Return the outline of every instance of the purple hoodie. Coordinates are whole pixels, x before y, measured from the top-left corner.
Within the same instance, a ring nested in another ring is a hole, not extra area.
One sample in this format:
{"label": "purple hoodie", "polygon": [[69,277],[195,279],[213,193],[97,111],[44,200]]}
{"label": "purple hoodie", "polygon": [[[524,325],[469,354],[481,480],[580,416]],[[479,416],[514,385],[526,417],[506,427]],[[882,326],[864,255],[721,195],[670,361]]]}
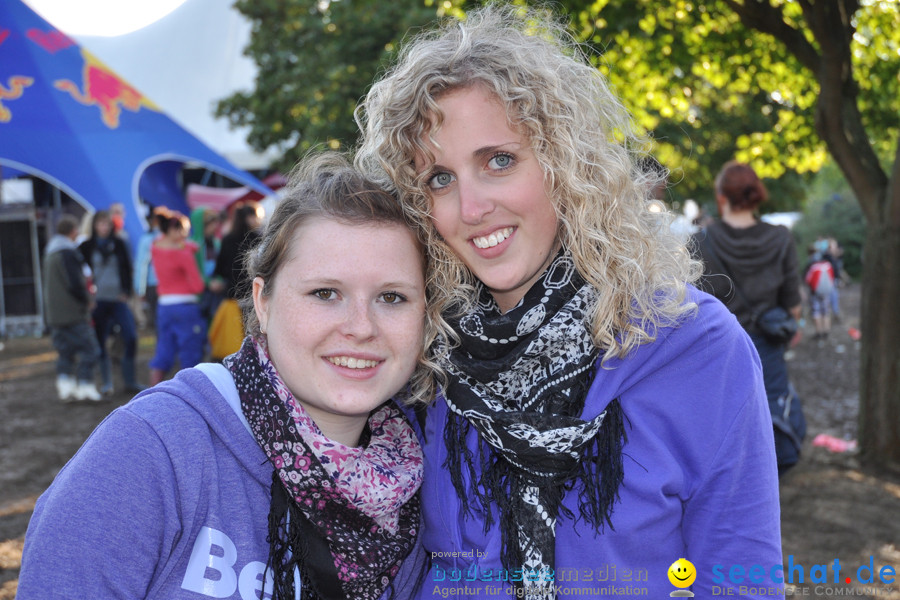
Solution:
{"label": "purple hoodie", "polygon": [[[18,600],[63,598],[199,600],[205,598],[258,599],[263,586],[262,575],[268,555],[267,524],[273,468],[246,425],[231,375],[222,365],[207,364],[181,371],[175,378],[146,391],[105,418],[38,501],[27,531],[17,594]],[[394,582],[399,598],[409,597],[412,578],[419,566],[409,559]],[[416,547],[412,556],[421,560],[421,546]]]}
{"label": "purple hoodie", "polygon": [[[585,523],[560,515],[556,527],[556,597],[597,598],[624,595],[664,598],[677,590],[668,577],[669,568],[678,558],[687,558],[696,568],[696,580],[691,588],[698,599],[727,594],[753,598],[783,593],[782,572],[774,567],[782,565],[778,488],[772,426],[758,357],[747,335],[719,300],[690,288],[691,299],[699,304],[698,314],[679,327],[661,330],[655,342],[643,345],[625,359],[609,361],[598,373],[589,391],[582,418],[589,419],[600,413],[612,399],[619,398],[626,417],[627,442],[623,448],[625,476],[612,516],[613,529],[598,533]],[[417,598],[485,598],[512,597],[507,580],[520,574],[503,570],[500,561],[500,534],[497,522],[485,532],[480,505],[470,502],[472,517],[465,516],[444,464],[446,453],[443,431],[448,409],[442,399],[427,411],[425,424],[424,545],[434,562]],[[578,517],[578,485],[564,496],[564,504]],[[468,447],[475,449],[477,432],[472,428]]]}

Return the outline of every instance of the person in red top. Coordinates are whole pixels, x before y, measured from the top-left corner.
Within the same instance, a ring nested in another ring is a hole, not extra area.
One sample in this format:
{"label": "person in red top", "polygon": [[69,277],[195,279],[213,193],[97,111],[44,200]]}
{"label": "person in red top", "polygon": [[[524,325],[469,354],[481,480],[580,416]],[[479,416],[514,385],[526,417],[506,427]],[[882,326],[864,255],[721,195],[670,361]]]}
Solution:
{"label": "person in red top", "polygon": [[198,295],[203,292],[205,285],[194,257],[198,246],[189,240],[190,222],[186,216],[173,210],[160,215],[159,222],[162,235],[153,242],[151,249],[152,258],[158,281],[157,336],[156,352],[150,363],[150,384],[154,385],[163,380],[177,358],[181,368],[190,368],[201,362],[203,358],[207,326],[198,303]]}

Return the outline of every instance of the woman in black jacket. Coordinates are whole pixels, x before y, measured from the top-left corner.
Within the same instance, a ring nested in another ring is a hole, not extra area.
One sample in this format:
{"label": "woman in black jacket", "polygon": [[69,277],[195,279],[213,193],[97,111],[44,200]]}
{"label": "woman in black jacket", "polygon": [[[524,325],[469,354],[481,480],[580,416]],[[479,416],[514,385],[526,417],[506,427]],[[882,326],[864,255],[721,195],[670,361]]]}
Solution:
{"label": "woman in black jacket", "polygon": [[[768,197],[768,192],[756,173],[749,165],[733,161],[725,164],[715,180],[716,199],[721,219],[695,235],[693,244],[704,264],[704,275],[701,287],[714,295],[726,305],[749,335],[760,356],[767,395],[773,415],[781,414],[795,402],[797,411],[800,405],[790,384],[785,358],[786,343],[774,341],[761,330],[756,316],[773,307],[781,307],[795,319],[800,319],[802,309],[796,250],[790,231],[784,227],[763,222],[755,216],[755,211]],[[776,446],[780,473],[795,463],[799,454],[796,440],[785,439],[776,434]],[[805,422],[795,433],[800,440],[805,433]]]}

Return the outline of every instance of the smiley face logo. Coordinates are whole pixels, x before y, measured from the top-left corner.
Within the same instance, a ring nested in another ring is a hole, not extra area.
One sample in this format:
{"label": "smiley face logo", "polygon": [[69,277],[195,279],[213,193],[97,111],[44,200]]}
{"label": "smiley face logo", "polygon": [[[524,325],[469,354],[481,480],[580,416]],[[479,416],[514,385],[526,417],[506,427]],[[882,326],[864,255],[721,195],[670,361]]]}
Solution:
{"label": "smiley face logo", "polygon": [[695,582],[697,572],[693,564],[685,558],[680,558],[668,568],[668,577],[672,585],[678,588],[686,588]]}

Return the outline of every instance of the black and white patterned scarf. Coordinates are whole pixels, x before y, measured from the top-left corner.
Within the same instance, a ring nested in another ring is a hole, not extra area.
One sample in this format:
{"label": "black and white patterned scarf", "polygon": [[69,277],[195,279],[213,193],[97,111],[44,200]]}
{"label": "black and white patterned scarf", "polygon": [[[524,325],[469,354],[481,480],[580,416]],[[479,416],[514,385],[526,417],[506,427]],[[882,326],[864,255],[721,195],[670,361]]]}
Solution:
{"label": "black and white patterned scarf", "polygon": [[[555,524],[560,512],[570,517],[574,516],[560,501],[577,480],[580,517],[599,531],[608,524],[623,476],[622,449],[625,439],[622,410],[615,398],[602,413],[587,421],[580,419],[599,354],[587,325],[597,292],[579,276],[570,255],[563,250],[516,307],[503,315],[487,290],[481,289],[477,307],[460,318],[448,320],[462,340],[443,363],[450,379],[444,395],[451,412],[444,438],[448,453],[446,464],[465,511],[469,513],[469,496],[478,500],[486,517],[486,528],[493,522],[492,504],[498,507],[502,538],[502,560],[505,570],[522,569],[533,576],[522,578],[525,598],[553,598],[555,588],[549,574],[555,571]],[[476,457],[465,441],[471,426],[479,433],[478,461],[481,474],[475,469]],[[472,489],[465,489],[461,472],[465,463]]]}
{"label": "black and white patterned scarf", "polygon": [[[274,467],[268,537],[270,550],[266,571],[271,570],[274,587],[272,599],[294,599],[294,590],[299,582],[303,600],[377,600],[389,586],[416,542],[420,511],[418,490],[423,478],[423,456],[414,431],[404,414],[391,401],[372,411],[359,447],[351,448],[325,437],[284,383],[270,359],[264,341],[246,337],[240,350],[223,361],[235,380],[243,412],[256,439]],[[294,581],[294,568],[300,572],[300,582]]]}

